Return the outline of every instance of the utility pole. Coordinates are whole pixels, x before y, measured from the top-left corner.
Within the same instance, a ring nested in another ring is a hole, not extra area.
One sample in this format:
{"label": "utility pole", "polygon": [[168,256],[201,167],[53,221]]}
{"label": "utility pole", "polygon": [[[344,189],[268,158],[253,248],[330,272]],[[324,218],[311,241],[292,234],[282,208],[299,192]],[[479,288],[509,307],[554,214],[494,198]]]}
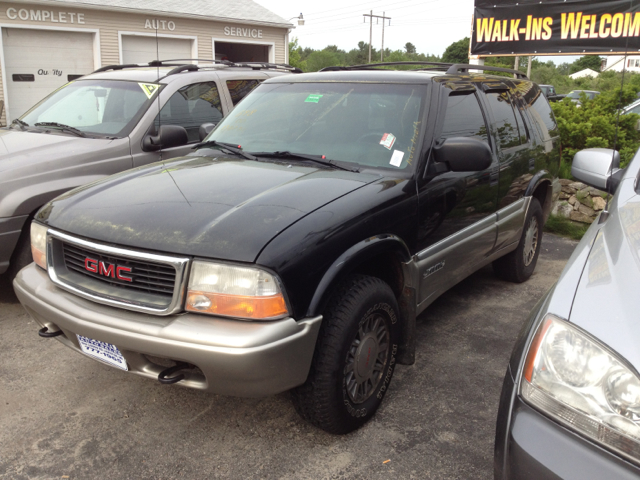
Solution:
{"label": "utility pole", "polygon": [[[392,19],[390,17],[386,17],[384,11],[382,16],[377,15],[373,15],[372,9],[369,14],[363,14],[364,17],[370,17],[370,31],[369,54],[369,63],[371,63],[372,36],[372,18],[382,19],[383,23],[382,37],[382,41],[381,62],[384,54],[384,21]],[[365,20],[366,23],[366,19]]]}

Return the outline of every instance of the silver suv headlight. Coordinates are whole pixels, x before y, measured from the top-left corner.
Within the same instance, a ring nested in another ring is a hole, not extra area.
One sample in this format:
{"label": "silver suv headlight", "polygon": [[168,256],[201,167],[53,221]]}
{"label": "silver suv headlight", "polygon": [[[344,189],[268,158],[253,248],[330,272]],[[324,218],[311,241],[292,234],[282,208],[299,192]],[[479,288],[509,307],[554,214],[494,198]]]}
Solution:
{"label": "silver suv headlight", "polygon": [[520,383],[520,394],[525,401],[561,423],[612,450],[635,461],[640,461],[640,379],[637,373],[613,352],[595,339],[571,324],[548,314],[539,327],[528,350]]}
{"label": "silver suv headlight", "polygon": [[34,221],[30,225],[30,236],[32,257],[35,263],[42,268],[46,270],[47,268],[47,250],[46,245],[47,227]]}
{"label": "silver suv headlight", "polygon": [[270,320],[284,317],[289,313],[284,296],[276,277],[268,272],[258,268],[244,267],[201,261],[194,261],[191,268],[186,304],[186,310],[196,312],[224,316],[257,320]]}

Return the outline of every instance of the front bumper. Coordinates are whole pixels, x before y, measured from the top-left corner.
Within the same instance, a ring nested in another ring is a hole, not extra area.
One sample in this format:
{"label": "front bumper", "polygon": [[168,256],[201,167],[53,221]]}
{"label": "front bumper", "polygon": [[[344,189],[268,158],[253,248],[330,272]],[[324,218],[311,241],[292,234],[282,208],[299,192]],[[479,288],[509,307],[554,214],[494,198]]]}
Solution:
{"label": "front bumper", "polygon": [[516,397],[511,414],[511,426],[509,431],[505,478],[538,480],[539,479],[577,479],[584,480],[621,479],[638,479],[640,475],[640,468],[628,462],[558,424],[523,402],[520,398]]}
{"label": "front bumper", "polygon": [[19,272],[14,281],[16,295],[35,322],[52,331],[62,330],[65,334],[55,338],[74,350],[81,352],[76,334],[116,345],[126,360],[130,371],[142,376],[157,379],[159,373],[168,367],[160,359],[186,362],[199,368],[190,371],[178,384],[218,394],[247,397],[256,397],[276,394],[304,383],[308,374],[322,317],[320,316],[299,321],[289,318],[271,322],[249,322],[188,313],[162,317],[105,306],[78,297],[55,286],[44,271],[33,263]]}

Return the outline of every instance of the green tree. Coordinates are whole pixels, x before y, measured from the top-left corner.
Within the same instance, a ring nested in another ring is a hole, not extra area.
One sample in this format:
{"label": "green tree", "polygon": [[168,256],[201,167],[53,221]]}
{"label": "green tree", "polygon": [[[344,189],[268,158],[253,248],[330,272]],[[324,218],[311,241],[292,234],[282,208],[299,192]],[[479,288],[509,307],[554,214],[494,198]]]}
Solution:
{"label": "green tree", "polygon": [[469,43],[470,39],[466,36],[465,38],[455,42],[448,46],[445,51],[442,58],[442,62],[453,63],[462,63],[466,64],[469,60],[468,55],[469,47]]}
{"label": "green tree", "polygon": [[588,68],[593,70],[599,72],[601,68],[602,58],[597,55],[585,55],[574,61],[571,65],[571,73],[575,73]]}
{"label": "green tree", "polygon": [[323,50],[319,51],[315,51],[309,55],[306,61],[308,69],[307,71],[313,72],[314,71],[318,71],[326,67],[340,65],[340,59],[337,53],[327,50]]}
{"label": "green tree", "polygon": [[[579,106],[567,99],[561,102],[551,103],[559,128],[563,149],[563,163],[569,164],[578,150],[597,147],[604,148],[616,148],[621,154],[621,167],[627,166],[640,145],[640,136],[636,128],[640,116],[635,114],[617,115],[619,103],[626,104],[630,103],[636,96],[636,89],[632,86],[625,86],[621,96],[619,88],[603,93],[592,100],[587,100],[585,96]],[[616,123],[618,123],[618,128],[616,133]]]}
{"label": "green tree", "polygon": [[302,55],[301,57],[302,50],[298,44],[298,40],[297,37],[293,37],[292,41],[289,42],[289,65],[299,68],[303,71],[307,70],[306,62],[302,60]]}
{"label": "green tree", "polygon": [[407,42],[405,45],[405,50],[407,54],[415,54],[416,52],[416,47],[411,42]]}

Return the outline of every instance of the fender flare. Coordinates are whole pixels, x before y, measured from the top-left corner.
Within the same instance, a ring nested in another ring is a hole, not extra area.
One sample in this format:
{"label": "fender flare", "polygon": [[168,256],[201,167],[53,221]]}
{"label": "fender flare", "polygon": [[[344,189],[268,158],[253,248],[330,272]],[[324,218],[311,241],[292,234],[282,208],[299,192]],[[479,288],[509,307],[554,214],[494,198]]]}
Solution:
{"label": "fender flare", "polygon": [[398,303],[400,318],[400,342],[397,357],[398,364],[409,365],[415,363],[416,312],[417,296],[411,272],[412,256],[405,242],[397,236],[392,234],[381,234],[366,239],[352,246],[336,259],[327,270],[318,285],[308,308],[307,317],[319,314],[334,284],[343,276],[357,265],[381,253],[395,253],[403,264],[404,284],[398,298]]}
{"label": "fender flare", "polygon": [[542,171],[537,172],[530,181],[524,194],[524,196],[532,196],[534,192],[540,184],[544,182],[544,181],[548,181],[551,185],[553,178],[549,171],[545,170],[540,170]]}
{"label": "fender flare", "polygon": [[408,248],[402,239],[395,235],[391,234],[382,234],[371,237],[359,242],[348,249],[337,258],[327,270],[318,285],[307,310],[307,317],[320,314],[324,299],[329,292],[331,287],[337,279],[356,265],[369,258],[381,253],[392,251],[400,254],[400,259],[405,263],[410,262],[412,257]]}

